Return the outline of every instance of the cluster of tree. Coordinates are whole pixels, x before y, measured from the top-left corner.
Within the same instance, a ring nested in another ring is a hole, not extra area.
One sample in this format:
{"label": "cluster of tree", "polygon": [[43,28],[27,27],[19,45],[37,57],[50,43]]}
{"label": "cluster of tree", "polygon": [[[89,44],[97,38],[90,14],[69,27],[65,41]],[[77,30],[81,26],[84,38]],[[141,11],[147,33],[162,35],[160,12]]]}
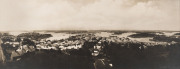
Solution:
{"label": "cluster of tree", "polygon": [[80,38],[76,36],[71,36],[67,39],[70,41],[80,40]]}
{"label": "cluster of tree", "polygon": [[114,35],[119,35],[127,32],[125,31],[114,31],[114,33],[113,31]]}
{"label": "cluster of tree", "polygon": [[154,33],[144,32],[142,32],[140,33],[129,35],[129,37],[136,38],[141,38],[152,37],[159,36]]}
{"label": "cluster of tree", "polygon": [[25,38],[24,38],[22,42],[22,45],[35,46],[35,42],[32,41],[32,40]]}
{"label": "cluster of tree", "polygon": [[8,42],[14,41],[15,37],[16,36],[11,35],[8,33],[3,33],[1,36],[1,40],[4,42],[10,41]]}
{"label": "cluster of tree", "polygon": [[173,35],[180,35],[180,33],[176,33]]}
{"label": "cluster of tree", "polygon": [[[180,58],[180,44],[178,43],[173,45],[167,46],[158,45],[156,46],[149,46],[146,48],[142,48],[144,44],[132,43],[122,44],[112,43],[108,45],[106,49],[107,53],[107,54],[112,62],[114,67],[112,68],[117,69],[162,69],[160,68],[164,67],[168,69],[168,67],[173,68],[173,67],[180,68],[180,66],[178,66],[176,65],[180,64],[180,61],[177,59]],[[140,48],[141,46],[141,50]]]}
{"label": "cluster of tree", "polygon": [[55,51],[51,50],[49,51],[43,50],[45,51],[40,51],[27,53],[21,56],[21,60],[19,61],[8,63],[6,67],[4,68],[11,69],[93,69],[93,64],[91,60],[90,58],[89,60],[89,57],[84,56],[68,55],[64,54],[59,51]]}
{"label": "cluster of tree", "polygon": [[160,35],[162,36],[155,36],[153,39],[153,41],[157,41],[170,42],[175,41],[176,42],[180,42],[180,38],[177,38],[173,36],[168,36],[168,37],[164,35]]}

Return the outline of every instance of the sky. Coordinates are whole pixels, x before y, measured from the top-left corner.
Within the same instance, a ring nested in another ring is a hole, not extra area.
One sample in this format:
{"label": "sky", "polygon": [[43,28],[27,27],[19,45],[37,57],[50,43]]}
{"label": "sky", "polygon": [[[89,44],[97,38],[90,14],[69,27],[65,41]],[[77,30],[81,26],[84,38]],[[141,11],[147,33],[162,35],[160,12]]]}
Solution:
{"label": "sky", "polygon": [[180,31],[180,0],[0,0],[0,31],[6,31],[27,30],[165,30]]}

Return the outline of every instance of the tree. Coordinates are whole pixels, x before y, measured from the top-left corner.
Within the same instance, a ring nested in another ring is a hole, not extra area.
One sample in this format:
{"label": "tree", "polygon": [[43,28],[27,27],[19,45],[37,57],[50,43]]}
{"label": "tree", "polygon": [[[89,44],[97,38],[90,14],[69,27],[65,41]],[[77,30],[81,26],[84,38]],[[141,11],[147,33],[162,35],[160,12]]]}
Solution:
{"label": "tree", "polygon": [[1,36],[1,41],[2,39],[3,43],[9,41],[9,42],[13,41],[14,37],[15,36],[3,36],[2,38]]}
{"label": "tree", "polygon": [[35,43],[29,39],[25,38],[24,38],[22,42],[23,45],[35,46]]}

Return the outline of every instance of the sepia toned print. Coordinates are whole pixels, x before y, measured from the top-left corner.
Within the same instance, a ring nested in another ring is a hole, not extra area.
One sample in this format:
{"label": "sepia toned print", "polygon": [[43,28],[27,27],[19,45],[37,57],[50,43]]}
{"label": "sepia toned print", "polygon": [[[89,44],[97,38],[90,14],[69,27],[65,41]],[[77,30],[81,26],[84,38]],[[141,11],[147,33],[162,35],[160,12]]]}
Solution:
{"label": "sepia toned print", "polygon": [[0,0],[0,57],[0,69],[180,69],[180,4],[180,0]]}

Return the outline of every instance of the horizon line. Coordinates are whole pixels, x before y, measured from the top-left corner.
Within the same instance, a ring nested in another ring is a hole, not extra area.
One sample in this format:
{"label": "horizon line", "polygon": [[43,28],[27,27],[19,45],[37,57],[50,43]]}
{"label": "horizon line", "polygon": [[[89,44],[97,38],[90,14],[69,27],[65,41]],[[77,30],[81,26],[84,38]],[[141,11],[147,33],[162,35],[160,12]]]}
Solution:
{"label": "horizon line", "polygon": [[149,31],[158,32],[180,32],[180,29],[179,31],[177,30],[107,30],[109,29],[105,30],[84,30],[86,29],[79,30],[81,29],[77,30],[72,30],[65,29],[61,30],[12,30],[4,31],[0,31],[1,32],[21,32],[19,31],[24,32],[32,32],[45,31],[130,31],[128,32],[135,31],[143,31],[146,32],[144,31],[148,32],[147,31],[151,32]]}

